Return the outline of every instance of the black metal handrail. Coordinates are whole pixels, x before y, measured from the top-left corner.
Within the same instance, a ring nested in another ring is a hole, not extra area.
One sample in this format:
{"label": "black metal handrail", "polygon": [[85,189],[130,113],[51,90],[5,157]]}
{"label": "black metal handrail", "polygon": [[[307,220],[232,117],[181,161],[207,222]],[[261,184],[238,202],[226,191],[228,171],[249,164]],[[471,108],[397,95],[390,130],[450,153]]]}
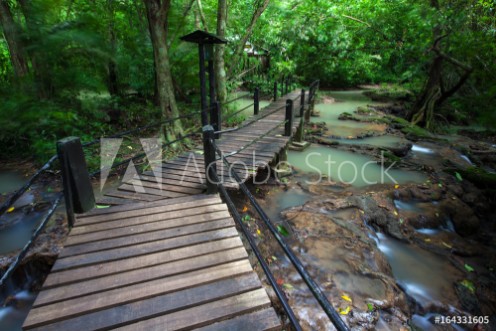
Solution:
{"label": "black metal handrail", "polygon": [[[32,235],[28,242],[17,255],[6,271],[2,275],[0,279],[0,288],[4,285],[5,281],[9,278],[24,258],[34,242],[46,225],[62,200],[63,195],[61,192],[58,197],[53,201],[48,212],[43,220]],[[38,169],[34,175],[19,189],[12,195],[8,198],[0,208],[0,217],[28,190],[41,175],[45,171],[49,169],[58,158],[58,155],[53,155],[42,167]],[[100,142],[102,138],[118,138],[133,133],[138,132],[167,123],[190,117],[201,112],[200,110],[192,113],[141,127],[131,130],[124,131],[111,136],[104,137],[82,144],[83,147],[91,146]],[[200,133],[198,129],[194,132],[183,136],[175,140],[162,145],[159,147],[162,148],[168,146]],[[142,153],[111,166],[110,169],[112,169],[122,165],[128,163],[132,160],[138,159],[146,156],[146,153]],[[90,178],[104,170],[104,167],[90,174]],[[210,106],[207,110],[211,108]]]}
{"label": "black metal handrail", "polygon": [[33,244],[36,239],[40,234],[48,222],[58,206],[63,196],[63,193],[59,193],[58,196],[51,205],[50,208],[42,221],[38,226],[28,242],[25,245],[21,251],[16,257],[14,261],[9,265],[9,267],[2,276],[0,280],[0,289],[11,275],[12,275],[15,270],[19,265]]}
{"label": "black metal handrail", "polygon": [[[242,192],[247,196],[251,204],[255,209],[271,233],[276,239],[279,244],[309,288],[312,293],[335,327],[340,331],[347,331],[351,330],[347,326],[324,294],[322,290],[318,285],[311,277],[305,269],[300,261],[289,246],[280,235],[263,209],[259,204],[241,179],[235,171],[232,166],[217,146],[214,139],[209,139],[209,143],[222,160],[224,164],[228,167],[230,175],[234,178]],[[213,169],[213,167],[209,167],[206,169]],[[208,175],[206,180],[209,180]]]}

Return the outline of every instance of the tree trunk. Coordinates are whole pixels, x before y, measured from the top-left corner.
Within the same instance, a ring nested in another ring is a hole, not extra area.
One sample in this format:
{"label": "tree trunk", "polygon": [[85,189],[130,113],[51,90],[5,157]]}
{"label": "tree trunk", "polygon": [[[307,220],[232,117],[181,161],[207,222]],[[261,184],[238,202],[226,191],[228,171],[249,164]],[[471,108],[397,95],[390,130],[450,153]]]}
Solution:
{"label": "tree trunk", "polygon": [[[225,44],[217,44],[215,51],[214,66],[216,83],[217,99],[219,102],[224,103],[227,99],[226,77],[225,64]],[[227,17],[227,5],[226,0],[218,0],[217,23],[217,34],[220,38],[224,38],[226,29]]]}
{"label": "tree trunk", "polygon": [[20,38],[19,27],[14,20],[12,14],[9,4],[6,0],[0,0],[0,23],[2,27],[3,34],[7,42],[10,57],[14,72],[17,78],[21,78],[25,76],[29,73],[28,65],[28,61],[24,52],[24,49]]}
{"label": "tree trunk", "polygon": [[201,0],[195,0],[197,1],[198,9],[203,26],[205,31],[208,32],[210,32],[209,31],[206,19],[204,14],[202,5]]}
{"label": "tree trunk", "polygon": [[43,38],[40,31],[41,22],[40,21],[41,17],[39,12],[32,6],[37,3],[25,0],[18,0],[22,12],[26,23],[26,28],[29,39],[31,51],[27,51],[31,61],[31,66],[34,73],[35,83],[38,96],[41,99],[50,99],[55,93],[51,77],[51,71],[49,62],[47,60],[39,50],[43,48]]}
{"label": "tree trunk", "polygon": [[409,119],[413,124],[425,126],[428,130],[431,127],[434,110],[438,106],[438,102],[441,96],[441,88],[440,88],[442,77],[442,68],[443,58],[437,56],[432,63],[429,72],[428,79],[424,87],[422,92],[417,99],[408,116]]}
{"label": "tree trunk", "polygon": [[[167,46],[167,38],[168,14],[170,6],[170,0],[144,0],[147,12],[151,40],[153,48],[156,84],[156,88],[159,100],[159,107],[165,120],[180,116],[175,99]],[[183,135],[182,123],[178,120],[164,125],[162,129],[162,138],[168,141],[172,141],[178,136]]]}
{"label": "tree trunk", "polygon": [[116,61],[117,51],[117,41],[115,27],[115,15],[114,0],[107,0],[107,8],[109,19],[109,25],[108,27],[109,31],[109,35],[110,49],[111,55],[107,65],[108,73],[107,81],[108,91],[111,96],[115,96],[119,95],[118,79],[117,72],[117,65]]}

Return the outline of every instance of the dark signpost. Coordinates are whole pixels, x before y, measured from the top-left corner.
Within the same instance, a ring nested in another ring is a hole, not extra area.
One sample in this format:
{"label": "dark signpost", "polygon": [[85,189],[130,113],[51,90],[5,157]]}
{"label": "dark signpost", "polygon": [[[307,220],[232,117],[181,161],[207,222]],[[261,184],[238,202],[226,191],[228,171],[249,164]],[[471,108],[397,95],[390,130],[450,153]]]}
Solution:
{"label": "dark signpost", "polygon": [[[202,31],[198,30],[179,38],[184,41],[198,44],[199,48],[199,66],[200,88],[201,93],[202,125],[203,126],[211,124],[216,131],[220,130],[220,113],[215,105],[215,81],[213,59],[213,44],[226,44],[227,41],[215,35]],[[209,106],[207,104],[207,93],[206,70],[206,62],[207,62],[209,81],[209,95],[210,101]],[[210,123],[208,120],[207,108],[210,107]]]}

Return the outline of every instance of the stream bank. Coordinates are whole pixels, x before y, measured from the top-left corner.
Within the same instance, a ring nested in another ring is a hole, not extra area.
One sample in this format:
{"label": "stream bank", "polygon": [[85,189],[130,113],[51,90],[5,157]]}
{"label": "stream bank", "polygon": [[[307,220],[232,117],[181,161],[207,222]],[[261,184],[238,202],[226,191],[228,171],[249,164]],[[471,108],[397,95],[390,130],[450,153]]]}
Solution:
{"label": "stream bank", "polygon": [[[490,183],[495,165],[488,155],[496,153],[492,144],[462,136],[446,136],[434,135],[380,110],[388,107],[366,100],[360,91],[329,94],[316,105],[317,116],[307,128],[307,140],[314,142],[310,148],[302,152],[289,151],[288,160],[293,167],[293,176],[254,187],[252,191],[303,263],[349,326],[358,330],[489,330],[496,325],[496,291],[493,285],[496,279],[495,200]],[[249,207],[249,203],[240,198],[241,213],[252,230],[305,330],[333,330],[329,320],[318,306],[306,286]],[[490,324],[441,325],[435,323],[436,316],[489,316]]]}

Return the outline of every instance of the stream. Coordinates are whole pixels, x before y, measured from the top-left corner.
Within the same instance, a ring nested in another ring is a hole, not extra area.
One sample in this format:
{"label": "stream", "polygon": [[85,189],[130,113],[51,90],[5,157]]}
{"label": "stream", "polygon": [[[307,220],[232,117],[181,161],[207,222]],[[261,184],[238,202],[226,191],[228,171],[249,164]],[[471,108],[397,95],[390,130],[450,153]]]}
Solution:
{"label": "stream", "polygon": [[[293,174],[284,189],[269,186],[267,193],[261,201],[264,209],[273,222],[288,229],[290,235],[286,239],[313,277],[320,285],[347,324],[377,330],[402,330],[407,325],[418,330],[465,330],[456,324],[440,326],[434,323],[435,316],[460,313],[461,304],[453,286],[467,276],[456,267],[444,256],[405,241],[399,240],[368,224],[376,212],[388,211],[393,222],[401,223],[411,218],[423,219],[424,215],[439,214],[439,201],[406,201],[388,198],[392,193],[379,194],[383,192],[393,192],[399,187],[431,186],[428,175],[416,171],[383,167],[367,155],[334,147],[313,144],[303,151],[288,151],[288,162],[293,168]],[[382,125],[337,119],[342,112],[353,113],[356,109],[372,103],[360,91],[330,92],[336,103],[315,104],[320,116],[311,118],[314,123],[325,121],[331,138],[343,145],[368,145],[378,147],[396,147],[409,142],[405,138],[384,133]],[[333,330],[332,326],[289,261],[280,253],[274,256],[276,269],[304,330]],[[438,226],[418,227],[415,231],[423,242],[428,243],[436,236],[449,238],[457,236],[452,220],[447,216]],[[427,143],[415,142],[407,158],[435,165],[439,160],[439,147]],[[473,164],[468,157],[459,152],[449,156],[466,165]],[[370,196],[377,200],[377,206],[370,209]],[[380,135],[359,139],[355,137],[371,133]],[[275,244],[269,243],[270,250],[279,251]]]}

